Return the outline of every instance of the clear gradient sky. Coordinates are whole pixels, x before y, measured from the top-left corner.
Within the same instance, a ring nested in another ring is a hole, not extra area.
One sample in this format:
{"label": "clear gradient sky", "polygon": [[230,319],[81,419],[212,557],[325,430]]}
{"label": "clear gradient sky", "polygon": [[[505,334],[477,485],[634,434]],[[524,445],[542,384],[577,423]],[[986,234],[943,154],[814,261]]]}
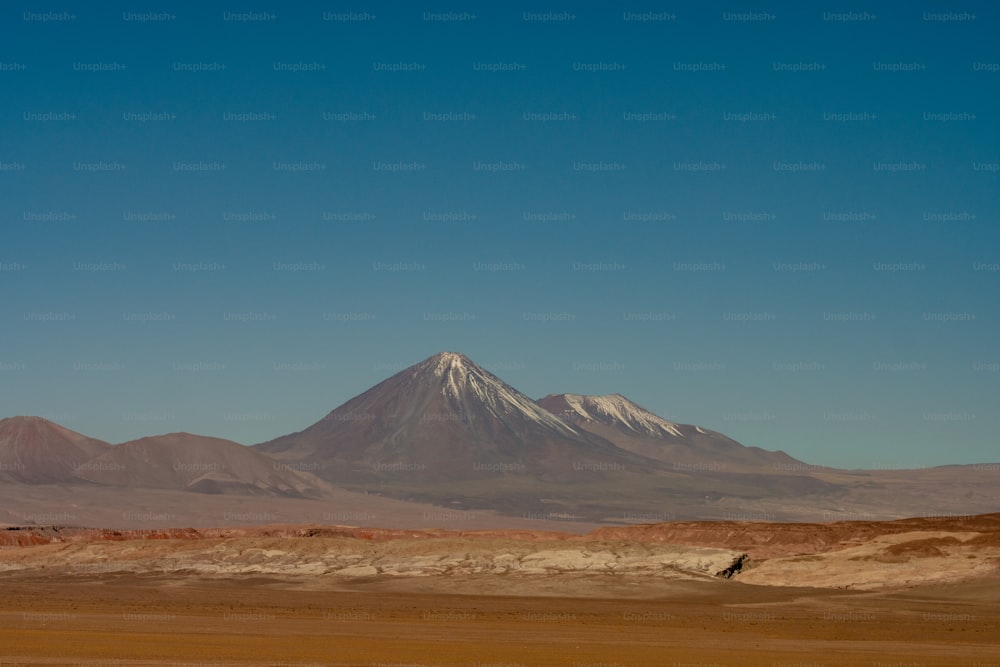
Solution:
{"label": "clear gradient sky", "polygon": [[383,378],[440,350],[461,351],[527,394],[620,392],[664,417],[719,430],[739,440],[823,465],[888,468],[999,461],[1000,337],[1000,10],[994,2],[656,3],[360,2],[159,2],[4,2],[0,17],[0,415],[37,414],[111,443],[170,431],[190,431],[254,444],[304,427]]}

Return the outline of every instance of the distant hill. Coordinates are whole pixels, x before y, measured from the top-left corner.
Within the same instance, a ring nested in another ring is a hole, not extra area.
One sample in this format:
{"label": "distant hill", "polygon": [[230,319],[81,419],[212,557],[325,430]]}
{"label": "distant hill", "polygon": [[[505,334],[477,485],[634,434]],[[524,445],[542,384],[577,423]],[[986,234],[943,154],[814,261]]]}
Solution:
{"label": "distant hill", "polygon": [[88,437],[40,417],[28,416],[18,416],[0,419],[0,481],[5,481],[35,484],[77,482],[76,471],[78,467],[112,447],[109,443]]}

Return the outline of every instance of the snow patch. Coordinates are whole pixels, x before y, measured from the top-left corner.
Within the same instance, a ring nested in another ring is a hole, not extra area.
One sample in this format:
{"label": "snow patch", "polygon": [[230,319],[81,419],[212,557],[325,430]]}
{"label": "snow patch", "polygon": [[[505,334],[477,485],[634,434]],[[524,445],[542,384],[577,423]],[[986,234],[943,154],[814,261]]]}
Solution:
{"label": "snow patch", "polygon": [[677,437],[683,436],[677,425],[664,419],[630,401],[620,394],[613,394],[601,396],[589,396],[574,394],[565,394],[564,399],[571,410],[588,421],[606,422],[610,419],[636,432],[644,432],[654,435],[666,434]]}

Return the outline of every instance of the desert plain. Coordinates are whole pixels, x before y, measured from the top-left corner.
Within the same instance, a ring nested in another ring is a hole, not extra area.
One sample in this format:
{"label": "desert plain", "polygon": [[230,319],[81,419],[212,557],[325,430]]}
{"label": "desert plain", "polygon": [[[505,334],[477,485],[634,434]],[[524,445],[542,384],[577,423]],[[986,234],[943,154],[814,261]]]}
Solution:
{"label": "desert plain", "polygon": [[6,526],[0,533],[0,665],[463,665],[476,667],[529,665],[602,666],[661,665],[807,667],[846,665],[877,667],[928,665],[986,667],[1000,663],[1000,514],[973,516],[828,523],[680,522],[600,528],[584,533],[518,530],[392,530],[375,528],[283,525],[241,528],[141,530]]}

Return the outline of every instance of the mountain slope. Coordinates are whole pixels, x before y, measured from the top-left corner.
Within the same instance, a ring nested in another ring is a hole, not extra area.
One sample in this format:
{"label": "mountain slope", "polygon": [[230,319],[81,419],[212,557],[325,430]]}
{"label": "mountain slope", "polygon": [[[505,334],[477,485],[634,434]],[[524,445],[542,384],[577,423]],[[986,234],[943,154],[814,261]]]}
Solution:
{"label": "mountain slope", "polygon": [[73,482],[78,481],[74,474],[77,467],[111,447],[109,443],[91,438],[42,418],[29,415],[0,419],[0,481],[16,482],[36,484]]}
{"label": "mountain slope", "polygon": [[605,471],[644,470],[655,463],[620,449],[609,442],[561,419],[460,354],[444,351],[402,371],[347,402],[305,430],[257,445],[258,449],[284,461],[309,462],[321,470],[316,474],[331,481],[351,481],[400,479],[456,481],[510,473],[552,480],[576,480],[599,476]]}
{"label": "mountain slope", "polygon": [[172,433],[133,440],[110,448],[78,468],[76,474],[80,479],[104,485],[138,488],[182,490],[213,494],[266,495],[292,497],[308,497],[321,494],[327,485],[308,474],[301,473],[252,449],[228,440],[184,433]]}

